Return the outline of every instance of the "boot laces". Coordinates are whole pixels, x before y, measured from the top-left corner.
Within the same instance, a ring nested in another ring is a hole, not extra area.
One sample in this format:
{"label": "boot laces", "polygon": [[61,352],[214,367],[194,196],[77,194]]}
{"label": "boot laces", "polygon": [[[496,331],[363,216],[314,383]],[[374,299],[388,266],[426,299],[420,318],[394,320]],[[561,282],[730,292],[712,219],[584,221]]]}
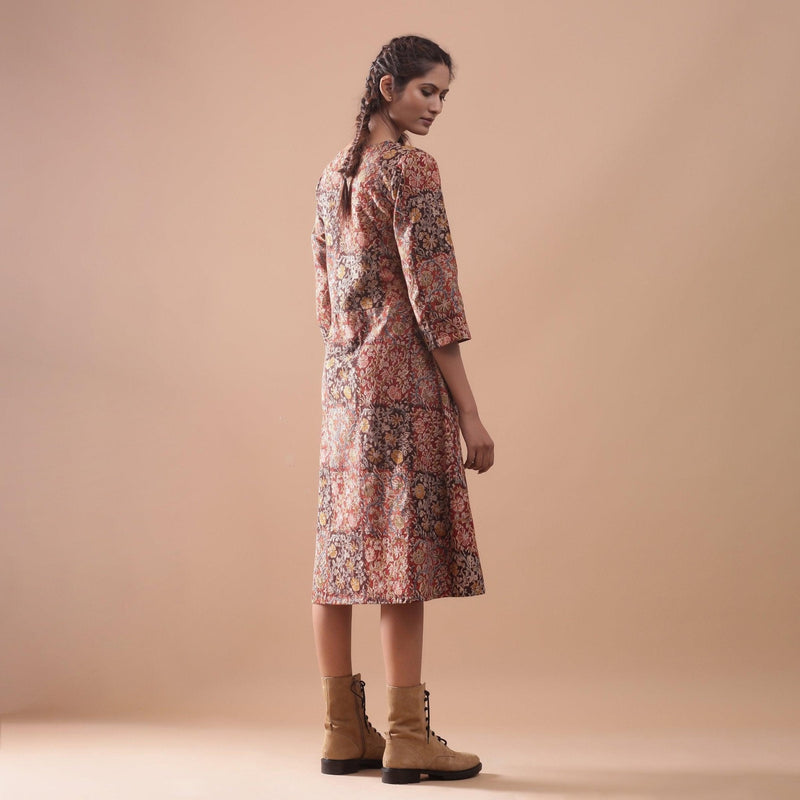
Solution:
{"label": "boot laces", "polygon": [[363,718],[368,730],[373,732],[377,732],[373,725],[369,722],[366,710],[365,687],[365,681],[360,679],[359,684],[360,690],[358,694],[361,702]]}
{"label": "boot laces", "polygon": [[430,700],[429,702],[430,693],[428,690],[424,690],[424,707],[426,719],[426,730],[427,738],[428,742],[432,733],[442,744],[447,745],[447,741],[443,738],[431,730],[430,725]]}

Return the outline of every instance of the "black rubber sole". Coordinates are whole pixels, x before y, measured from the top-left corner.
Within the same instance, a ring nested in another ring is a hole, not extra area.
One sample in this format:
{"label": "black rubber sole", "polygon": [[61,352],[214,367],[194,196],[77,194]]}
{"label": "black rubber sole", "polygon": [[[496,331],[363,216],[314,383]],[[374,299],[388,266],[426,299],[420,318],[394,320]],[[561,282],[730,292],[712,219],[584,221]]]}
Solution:
{"label": "black rubber sole", "polygon": [[338,775],[351,774],[362,769],[380,769],[382,766],[382,760],[356,759],[346,759],[338,760],[321,758],[321,772],[325,774]]}
{"label": "black rubber sole", "polygon": [[473,777],[479,773],[482,768],[482,764],[480,763],[475,766],[466,770],[456,771],[432,771],[417,769],[382,768],[382,782],[390,784],[403,784],[418,783],[421,779],[421,775],[426,774],[430,780],[460,780]]}

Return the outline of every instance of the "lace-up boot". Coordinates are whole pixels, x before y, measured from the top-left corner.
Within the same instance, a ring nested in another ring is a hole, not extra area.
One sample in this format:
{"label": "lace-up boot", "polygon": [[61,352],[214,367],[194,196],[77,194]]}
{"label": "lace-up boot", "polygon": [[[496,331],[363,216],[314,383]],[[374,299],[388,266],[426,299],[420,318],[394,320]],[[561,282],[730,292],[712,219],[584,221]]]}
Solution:
{"label": "lace-up boot", "polygon": [[365,683],[359,674],[348,676],[322,678],[322,682],[326,711],[321,771],[326,774],[349,774],[365,768],[381,768],[385,742],[369,721],[366,712]]}
{"label": "lace-up boot", "polygon": [[431,779],[454,780],[469,778],[478,774],[482,767],[480,760],[477,755],[452,751],[444,739],[436,735],[430,728],[429,693],[423,684],[412,687],[388,687],[389,730],[383,760],[382,779],[383,783],[400,784],[419,782],[421,774],[427,774]]}

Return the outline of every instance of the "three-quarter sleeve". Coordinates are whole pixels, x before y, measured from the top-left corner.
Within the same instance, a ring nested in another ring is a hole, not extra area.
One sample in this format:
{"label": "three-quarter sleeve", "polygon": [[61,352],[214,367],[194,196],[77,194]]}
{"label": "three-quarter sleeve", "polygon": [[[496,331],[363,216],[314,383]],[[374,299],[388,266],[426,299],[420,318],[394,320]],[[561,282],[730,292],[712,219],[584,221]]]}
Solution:
{"label": "three-quarter sleeve", "polygon": [[317,200],[317,208],[314,226],[311,236],[312,253],[315,272],[316,302],[316,317],[323,337],[327,337],[331,324],[331,303],[327,272],[326,237],[324,222]]}
{"label": "three-quarter sleeve", "polygon": [[409,297],[416,320],[427,348],[432,350],[454,342],[462,342],[471,338],[465,315],[457,277],[457,267],[449,225],[444,205],[438,166],[433,156],[419,149],[410,149],[400,161],[393,185],[394,200],[393,225]]}

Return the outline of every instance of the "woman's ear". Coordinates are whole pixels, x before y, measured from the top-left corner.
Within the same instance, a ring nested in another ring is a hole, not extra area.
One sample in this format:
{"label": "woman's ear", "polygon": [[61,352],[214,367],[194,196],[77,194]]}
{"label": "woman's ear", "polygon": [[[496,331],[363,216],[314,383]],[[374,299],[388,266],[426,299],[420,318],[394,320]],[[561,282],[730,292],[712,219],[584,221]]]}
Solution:
{"label": "woman's ear", "polygon": [[387,102],[391,102],[394,96],[393,89],[393,80],[391,75],[383,75],[379,82],[379,88],[383,97]]}

